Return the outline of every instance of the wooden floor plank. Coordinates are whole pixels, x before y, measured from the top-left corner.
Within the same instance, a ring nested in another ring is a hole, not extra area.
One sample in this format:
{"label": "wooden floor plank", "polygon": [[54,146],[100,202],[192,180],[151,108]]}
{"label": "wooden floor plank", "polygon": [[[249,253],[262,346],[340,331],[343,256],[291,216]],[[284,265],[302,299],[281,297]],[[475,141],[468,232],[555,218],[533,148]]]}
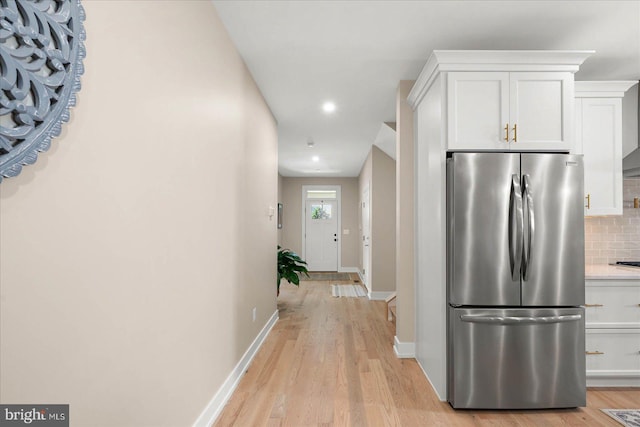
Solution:
{"label": "wooden floor plank", "polygon": [[348,282],[324,282],[304,281],[298,288],[286,283],[282,285],[278,305],[280,319],[276,324],[216,422],[214,426],[358,426],[511,427],[535,427],[578,426],[615,427],[620,425],[599,410],[604,408],[619,409],[640,409],[640,388],[590,389],[587,394],[587,407],[578,409],[531,411],[454,411],[447,402],[440,402],[415,360],[397,358],[393,352],[394,323],[388,322],[385,301],[370,301],[366,298],[331,297],[331,284]]}

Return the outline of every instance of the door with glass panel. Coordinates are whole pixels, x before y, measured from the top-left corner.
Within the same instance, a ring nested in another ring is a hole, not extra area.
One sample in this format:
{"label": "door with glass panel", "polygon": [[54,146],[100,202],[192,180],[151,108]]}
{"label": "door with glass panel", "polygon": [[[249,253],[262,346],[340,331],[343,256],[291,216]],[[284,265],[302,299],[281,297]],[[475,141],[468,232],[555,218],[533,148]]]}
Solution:
{"label": "door with glass panel", "polygon": [[307,199],[305,206],[305,256],[309,271],[337,271],[338,237],[338,224],[337,199]]}

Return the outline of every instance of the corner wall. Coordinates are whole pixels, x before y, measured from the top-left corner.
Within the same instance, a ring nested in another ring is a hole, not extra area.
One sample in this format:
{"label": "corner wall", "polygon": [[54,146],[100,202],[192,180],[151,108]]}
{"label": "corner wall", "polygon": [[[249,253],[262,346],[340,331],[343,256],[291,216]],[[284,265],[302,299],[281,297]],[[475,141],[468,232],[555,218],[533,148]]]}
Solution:
{"label": "corner wall", "polygon": [[401,81],[397,87],[396,120],[396,248],[396,290],[397,294],[396,307],[396,351],[400,356],[411,357],[415,356],[415,296],[414,251],[414,165],[415,161],[414,152],[414,129],[413,111],[407,101],[407,97],[413,86],[415,81]]}
{"label": "corner wall", "polygon": [[[396,290],[396,266],[395,262],[396,250],[396,176],[395,161],[381,150],[374,145],[362,168],[359,178],[360,197],[368,182],[370,187],[371,231],[371,269],[369,289],[371,299],[383,299],[388,295]],[[360,268],[363,269],[362,252],[362,245],[360,245]],[[362,226],[360,226],[360,240],[362,240]],[[362,199],[359,204],[362,206]]]}
{"label": "corner wall", "polygon": [[[5,403],[70,403],[72,426],[189,426],[197,419],[276,310],[276,220],[266,214],[277,202],[277,133],[275,120],[209,1],[83,1],[87,16],[87,59],[77,106],[50,151],[16,177],[0,183],[0,402]],[[254,306],[258,314],[255,323],[250,314]]]}

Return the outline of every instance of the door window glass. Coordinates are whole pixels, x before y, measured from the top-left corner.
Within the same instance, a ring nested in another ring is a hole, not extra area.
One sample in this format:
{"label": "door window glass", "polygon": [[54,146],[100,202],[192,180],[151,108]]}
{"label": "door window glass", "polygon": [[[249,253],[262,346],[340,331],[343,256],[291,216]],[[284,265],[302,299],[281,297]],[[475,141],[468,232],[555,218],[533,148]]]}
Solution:
{"label": "door window glass", "polygon": [[337,191],[333,190],[307,190],[306,194],[306,198],[309,199],[336,199],[337,197]]}
{"label": "door window glass", "polygon": [[326,220],[331,219],[332,215],[332,205],[316,204],[311,204],[311,219],[316,220]]}

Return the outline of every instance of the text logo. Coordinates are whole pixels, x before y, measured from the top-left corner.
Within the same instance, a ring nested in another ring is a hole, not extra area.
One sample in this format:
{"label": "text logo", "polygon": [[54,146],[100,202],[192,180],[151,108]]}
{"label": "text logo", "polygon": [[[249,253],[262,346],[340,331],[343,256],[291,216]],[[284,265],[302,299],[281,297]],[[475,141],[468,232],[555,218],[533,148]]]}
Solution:
{"label": "text logo", "polygon": [[69,427],[69,405],[0,405],[0,427],[19,426],[52,427]]}

